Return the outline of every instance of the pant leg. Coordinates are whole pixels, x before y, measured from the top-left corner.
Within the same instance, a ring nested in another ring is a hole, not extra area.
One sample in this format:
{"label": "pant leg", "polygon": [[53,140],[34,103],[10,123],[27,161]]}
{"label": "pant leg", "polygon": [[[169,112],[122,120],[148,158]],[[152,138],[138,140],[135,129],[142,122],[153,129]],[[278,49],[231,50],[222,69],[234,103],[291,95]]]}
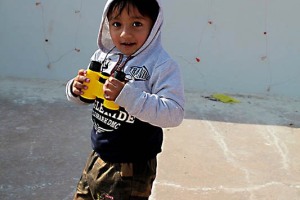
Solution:
{"label": "pant leg", "polygon": [[[104,197],[106,196],[105,200],[147,200],[151,194],[152,187],[156,176],[157,161],[156,158],[152,159],[148,161],[132,163],[107,163],[103,161],[99,158],[95,165],[96,171],[94,175],[94,182],[90,184],[91,193],[95,198],[95,193],[99,198],[99,196]],[[95,175],[97,173],[99,175]]]}
{"label": "pant leg", "polygon": [[131,163],[107,163],[100,159],[94,151],[89,158],[80,180],[78,184],[77,189],[74,200],[139,200],[147,200],[151,193],[153,182],[156,176],[156,172],[157,162],[156,158],[148,161],[143,162]]}
{"label": "pant leg", "polygon": [[94,200],[90,191],[87,176],[88,173],[92,168],[97,159],[96,153],[94,152],[92,152],[88,158],[86,164],[84,168],[80,179],[77,185],[76,191],[74,196],[73,200]]}
{"label": "pant leg", "polygon": [[144,200],[148,199],[151,194],[153,183],[156,177],[157,161],[158,160],[156,158],[143,162],[141,162],[133,163],[133,169],[132,189],[131,196],[130,200]]}

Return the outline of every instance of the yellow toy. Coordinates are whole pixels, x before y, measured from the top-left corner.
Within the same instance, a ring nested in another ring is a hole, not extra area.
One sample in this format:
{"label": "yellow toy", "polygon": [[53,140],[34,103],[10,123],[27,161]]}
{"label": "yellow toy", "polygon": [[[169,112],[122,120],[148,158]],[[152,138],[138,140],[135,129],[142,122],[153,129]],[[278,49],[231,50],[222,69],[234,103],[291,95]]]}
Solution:
{"label": "yellow toy", "polygon": [[[109,77],[110,76],[108,73],[102,72],[100,74],[101,65],[102,64],[96,61],[92,61],[87,71],[86,76],[86,77],[90,79],[90,83],[85,83],[88,87],[88,89],[84,91],[84,94],[80,96],[80,98],[83,102],[88,103],[93,103],[97,97],[98,98],[103,99],[103,106],[111,110],[117,110],[119,109],[119,105],[118,105],[113,101],[106,100],[104,97],[103,86],[105,82]],[[115,71],[114,73],[114,77],[119,80],[121,81],[125,81],[125,73],[120,71]]]}

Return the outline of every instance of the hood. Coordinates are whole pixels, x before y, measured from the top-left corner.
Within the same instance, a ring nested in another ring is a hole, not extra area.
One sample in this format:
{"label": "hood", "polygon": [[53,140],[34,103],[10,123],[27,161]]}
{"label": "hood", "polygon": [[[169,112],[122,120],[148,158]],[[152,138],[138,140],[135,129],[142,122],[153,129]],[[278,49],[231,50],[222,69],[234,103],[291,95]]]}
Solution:
{"label": "hood", "polygon": [[[108,8],[113,0],[108,0],[104,8],[104,9],[98,35],[98,46],[102,52],[106,53],[110,52],[115,53],[119,53],[117,49],[112,50],[115,46],[112,41],[109,31],[109,25],[107,17]],[[156,21],[153,26],[151,32],[148,37],[148,38],[140,49],[131,56],[135,56],[142,52],[147,48],[152,48],[150,47],[155,45],[153,41],[157,41],[155,43],[159,42],[160,44],[161,38],[161,29],[163,22],[163,13],[161,4],[161,0],[157,0],[158,4],[160,8]]]}

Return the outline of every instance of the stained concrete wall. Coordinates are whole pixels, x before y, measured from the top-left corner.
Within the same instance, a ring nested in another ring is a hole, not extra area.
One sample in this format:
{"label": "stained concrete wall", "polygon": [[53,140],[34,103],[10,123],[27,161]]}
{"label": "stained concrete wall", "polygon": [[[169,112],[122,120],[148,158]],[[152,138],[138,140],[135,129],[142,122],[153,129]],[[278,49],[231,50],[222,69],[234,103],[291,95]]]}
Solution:
{"label": "stained concrete wall", "polygon": [[[190,92],[204,91],[211,92],[250,94],[262,94],[279,95],[300,98],[299,88],[300,84],[300,40],[298,36],[300,29],[298,25],[300,0],[282,0],[242,0],[231,0],[227,1],[215,0],[163,0],[165,11],[165,20],[163,36],[164,45],[174,59],[180,64],[185,83],[186,90]],[[66,80],[74,76],[79,68],[85,68],[91,55],[97,47],[96,40],[102,9],[105,1],[93,0],[86,1],[80,0],[54,0],[48,1],[0,0],[0,7],[0,76],[60,80]]]}

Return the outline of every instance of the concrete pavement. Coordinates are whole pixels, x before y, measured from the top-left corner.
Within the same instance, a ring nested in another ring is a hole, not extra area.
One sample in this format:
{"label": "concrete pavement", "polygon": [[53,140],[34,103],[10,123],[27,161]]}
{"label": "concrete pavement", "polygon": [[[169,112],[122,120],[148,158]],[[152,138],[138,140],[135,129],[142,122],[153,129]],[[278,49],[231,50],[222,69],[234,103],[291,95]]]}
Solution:
{"label": "concrete pavement", "polygon": [[[175,128],[165,129],[165,137],[163,151],[159,156],[158,175],[151,200],[187,199],[196,200],[235,200],[239,199],[260,200],[296,200],[300,198],[300,100],[281,97],[232,95],[242,102],[235,104],[226,104],[205,98],[211,94],[197,93],[187,93],[186,117],[181,126]],[[4,78],[0,82],[0,157],[1,161],[0,176],[0,199],[4,200],[19,199],[29,200],[59,199],[64,200],[71,199],[76,185],[87,156],[91,150],[89,137],[90,127],[90,107],[74,105],[67,102],[64,95],[64,83],[55,81],[28,80]]]}

